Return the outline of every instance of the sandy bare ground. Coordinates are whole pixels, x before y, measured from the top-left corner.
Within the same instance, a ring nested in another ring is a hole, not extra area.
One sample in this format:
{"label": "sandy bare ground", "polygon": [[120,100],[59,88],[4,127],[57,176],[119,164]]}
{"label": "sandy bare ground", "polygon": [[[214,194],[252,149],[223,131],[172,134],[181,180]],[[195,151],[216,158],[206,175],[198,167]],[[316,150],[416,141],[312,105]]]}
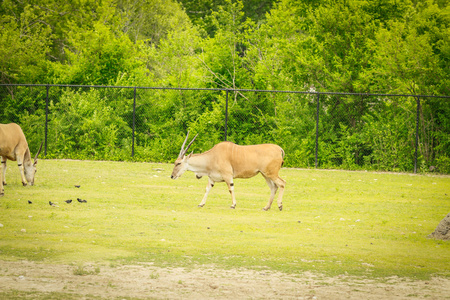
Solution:
{"label": "sandy bare ground", "polygon": [[44,264],[25,261],[13,262],[0,260],[0,293],[14,290],[18,291],[47,293],[54,292],[72,294],[80,299],[88,299],[94,297],[101,297],[107,299],[126,297],[145,299],[378,299],[450,299],[450,279],[436,278],[426,281],[415,281],[394,277],[381,280],[371,280],[344,276],[328,277],[306,273],[294,276],[275,272],[247,270],[246,269],[230,270],[215,269],[211,267],[200,267],[196,269],[170,268],[161,268],[148,264],[113,266],[83,265],[81,270],[89,275],[76,275],[74,270],[80,270],[80,265]]}

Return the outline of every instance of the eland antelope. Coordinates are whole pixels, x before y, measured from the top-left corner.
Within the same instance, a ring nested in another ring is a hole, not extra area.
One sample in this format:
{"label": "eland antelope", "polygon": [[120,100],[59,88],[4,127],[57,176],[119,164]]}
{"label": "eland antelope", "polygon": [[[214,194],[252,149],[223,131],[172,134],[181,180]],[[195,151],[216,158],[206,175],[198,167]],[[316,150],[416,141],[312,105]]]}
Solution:
{"label": "eland antelope", "polygon": [[6,185],[6,181],[5,177],[6,173],[6,165],[7,159],[14,161],[17,161],[21,176],[23,185],[33,185],[35,177],[37,161],[38,156],[42,148],[42,143],[34,159],[34,164],[31,160],[30,151],[24,134],[20,126],[14,123],[9,124],[0,124],[0,154],[2,170],[0,173],[0,195],[1,197],[4,193],[3,185]]}
{"label": "eland antelope", "polygon": [[204,176],[208,176],[209,178],[204,197],[198,206],[202,207],[205,205],[208,194],[216,182],[226,182],[232,199],[231,209],[236,207],[236,202],[234,192],[234,178],[249,178],[253,177],[259,173],[264,177],[271,190],[271,194],[268,203],[263,209],[269,210],[279,188],[278,203],[279,210],[282,210],[282,199],[285,186],[285,181],[279,177],[278,173],[283,164],[284,150],[276,144],[266,144],[242,146],[229,142],[222,142],[217,144],[209,150],[203,153],[185,155],[197,136],[184,148],[189,136],[188,132],[174,167],[171,178],[176,179],[182,175],[186,171],[193,171],[198,179]]}

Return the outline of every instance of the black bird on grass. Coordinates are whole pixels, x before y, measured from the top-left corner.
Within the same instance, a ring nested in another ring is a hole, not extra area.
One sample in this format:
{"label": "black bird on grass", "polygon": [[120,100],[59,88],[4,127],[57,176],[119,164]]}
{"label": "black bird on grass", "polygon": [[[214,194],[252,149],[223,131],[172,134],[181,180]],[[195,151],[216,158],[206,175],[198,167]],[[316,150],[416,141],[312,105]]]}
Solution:
{"label": "black bird on grass", "polygon": [[51,202],[52,201],[49,201],[49,205],[56,207],[57,205],[56,204]]}
{"label": "black bird on grass", "polygon": [[87,203],[87,200],[82,200],[84,199],[77,198],[78,202],[83,203]]}
{"label": "black bird on grass", "polygon": [[80,188],[80,185],[75,185],[76,188]]}
{"label": "black bird on grass", "polygon": [[32,204],[32,201],[28,200],[28,204]]}
{"label": "black bird on grass", "polygon": [[65,202],[69,204],[70,203],[72,202],[72,199],[68,199],[70,200],[65,200]]}

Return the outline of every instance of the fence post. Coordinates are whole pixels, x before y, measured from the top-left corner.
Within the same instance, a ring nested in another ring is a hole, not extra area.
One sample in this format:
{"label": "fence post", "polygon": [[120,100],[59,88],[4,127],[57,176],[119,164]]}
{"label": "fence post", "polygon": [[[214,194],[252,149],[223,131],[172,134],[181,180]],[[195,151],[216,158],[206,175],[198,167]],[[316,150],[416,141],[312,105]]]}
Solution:
{"label": "fence post", "polygon": [[45,135],[44,140],[45,138],[44,156],[48,155],[47,154],[47,146],[48,128],[48,118],[49,108],[48,110],[49,102],[49,89],[50,87],[47,83],[46,90],[46,108],[45,125]]}
{"label": "fence post", "polygon": [[320,99],[320,95],[321,94],[317,93],[317,99],[316,118],[316,130],[315,149],[315,168],[318,168],[318,145],[319,127],[319,117]]}
{"label": "fence post", "polygon": [[133,117],[132,134],[132,150],[131,157],[134,157],[135,143],[135,127],[136,109],[136,92],[137,88],[135,86],[134,88],[134,92],[133,109]]}
{"label": "fence post", "polygon": [[224,132],[224,141],[227,141],[227,131],[228,115],[228,99],[229,91],[227,88],[226,92],[226,96],[225,113],[225,122],[224,127],[225,125]]}
{"label": "fence post", "polygon": [[416,128],[415,145],[414,164],[414,172],[416,175],[417,171],[417,167],[418,151],[419,131],[419,127],[420,111],[420,99],[418,96],[416,99],[417,104],[416,123]]}

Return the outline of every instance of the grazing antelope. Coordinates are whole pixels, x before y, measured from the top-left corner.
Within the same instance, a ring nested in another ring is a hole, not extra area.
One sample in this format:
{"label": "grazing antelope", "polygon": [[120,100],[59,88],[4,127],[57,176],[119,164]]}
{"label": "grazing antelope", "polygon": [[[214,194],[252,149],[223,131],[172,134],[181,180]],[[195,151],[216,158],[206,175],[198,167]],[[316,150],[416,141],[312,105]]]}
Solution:
{"label": "grazing antelope", "polygon": [[206,188],[206,192],[198,207],[204,207],[208,195],[215,182],[221,182],[225,181],[227,185],[232,198],[232,203],[231,208],[236,208],[236,202],[234,192],[234,178],[250,178],[260,173],[265,179],[271,190],[271,195],[268,204],[262,209],[269,210],[274,199],[276,192],[279,187],[278,206],[282,211],[282,199],[285,186],[285,181],[277,175],[283,163],[284,151],[279,145],[269,144],[242,146],[237,145],[231,142],[222,142],[215,145],[212,149],[200,154],[193,154],[185,155],[197,136],[184,148],[189,136],[188,132],[174,167],[171,178],[176,179],[182,175],[186,171],[193,171],[198,179],[204,176],[208,176],[209,180]]}
{"label": "grazing antelope", "polygon": [[34,164],[31,160],[30,151],[24,134],[20,126],[14,123],[9,124],[0,124],[0,154],[2,170],[0,173],[0,195],[1,197],[4,193],[3,185],[6,185],[6,181],[5,177],[6,173],[6,163],[7,159],[14,161],[17,161],[21,175],[23,185],[33,185],[35,177],[37,161],[38,156],[42,148],[42,143],[34,159]]}

